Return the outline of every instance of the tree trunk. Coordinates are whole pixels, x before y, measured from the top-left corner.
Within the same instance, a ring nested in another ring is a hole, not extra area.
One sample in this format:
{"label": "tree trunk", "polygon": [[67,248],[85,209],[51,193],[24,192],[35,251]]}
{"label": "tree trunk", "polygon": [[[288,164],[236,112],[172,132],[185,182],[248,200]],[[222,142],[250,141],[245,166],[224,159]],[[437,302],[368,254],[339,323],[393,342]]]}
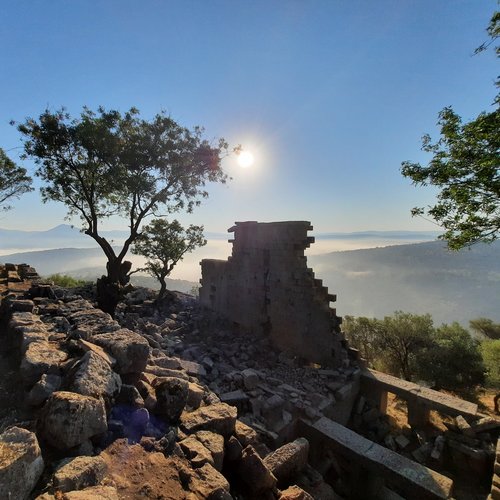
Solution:
{"label": "tree trunk", "polygon": [[114,318],[117,305],[123,296],[125,287],[128,283],[130,279],[128,274],[132,265],[128,260],[122,263],[120,258],[109,259],[106,266],[107,270],[107,275],[97,280],[97,297],[98,307],[105,312],[109,313]]}
{"label": "tree trunk", "polygon": [[159,277],[158,279],[160,283],[160,290],[157,299],[158,302],[162,300],[165,295],[166,291],[166,284],[165,277]]}

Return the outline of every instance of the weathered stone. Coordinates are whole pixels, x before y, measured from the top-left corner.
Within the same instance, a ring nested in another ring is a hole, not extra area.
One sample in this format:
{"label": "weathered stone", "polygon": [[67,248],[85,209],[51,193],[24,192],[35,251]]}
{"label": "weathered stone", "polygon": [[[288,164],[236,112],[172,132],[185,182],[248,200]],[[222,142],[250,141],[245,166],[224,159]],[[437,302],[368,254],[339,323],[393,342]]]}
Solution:
{"label": "weathered stone", "polygon": [[239,420],[237,420],[235,424],[235,429],[234,434],[243,447],[250,445],[254,446],[258,441],[258,435],[256,431],[246,424]]}
{"label": "weathered stone", "polygon": [[225,456],[228,461],[235,461],[240,459],[242,454],[243,448],[241,444],[234,436],[230,436],[226,444],[226,451]]}
{"label": "weathered stone", "polygon": [[494,429],[500,428],[500,420],[490,417],[484,417],[479,420],[471,425],[470,428],[465,430],[464,433],[467,435],[473,435],[484,432]]}
{"label": "weathered stone", "polygon": [[181,416],[181,426],[189,433],[193,433],[202,430],[206,430],[221,434],[227,437],[234,433],[237,411],[235,408],[224,403],[218,403],[208,406],[202,407],[190,413],[184,412]]}
{"label": "weathered stone", "polygon": [[189,389],[189,385],[187,381],[181,379],[170,377],[164,377],[155,379],[153,386],[154,387],[157,401],[155,411],[173,422],[178,420],[182,413],[187,401]]}
{"label": "weathered stone", "polygon": [[0,435],[0,497],[7,499],[24,500],[28,498],[32,490],[35,486],[43,471],[44,467],[44,463],[39,445],[35,434],[25,429],[17,427],[12,427]]}
{"label": "weathered stone", "polygon": [[209,431],[200,431],[196,433],[196,437],[210,452],[212,456],[213,460],[213,466],[219,471],[223,470],[222,469],[224,457],[224,438],[219,434],[214,433]]}
{"label": "weathered stone", "polygon": [[267,467],[253,447],[249,445],[243,451],[238,467],[238,473],[240,478],[246,485],[250,491],[254,493],[261,492],[274,488],[277,482],[277,479]]}
{"label": "weathered stone", "polygon": [[402,435],[398,435],[394,440],[401,450],[405,448],[410,444],[410,440],[405,437],[405,436],[401,434]]}
{"label": "weathered stone", "polygon": [[259,383],[259,377],[258,373],[254,370],[249,368],[242,371],[241,374],[243,378],[243,382],[245,389],[250,390],[254,389]]}
{"label": "weathered stone", "polygon": [[112,368],[116,364],[116,360],[111,356],[101,347],[93,343],[89,342],[85,340],[79,339],[78,344],[81,348],[87,352],[91,351],[103,358]]}
{"label": "weathered stone", "polygon": [[240,389],[238,390],[227,392],[220,395],[221,402],[223,402],[235,407],[242,408],[249,402],[249,396],[245,392]]}
{"label": "weathered stone", "polygon": [[122,384],[120,376],[113,371],[108,363],[100,356],[92,351],[88,351],[81,359],[73,376],[73,380],[70,389],[74,392],[88,396],[92,396],[97,398],[101,396],[108,400],[113,399],[120,391]]}
{"label": "weathered stone", "polygon": [[309,442],[304,438],[299,438],[294,441],[282,446],[264,458],[264,463],[268,468],[272,472],[279,482],[283,484],[290,480],[304,469],[307,464],[309,449]]}
{"label": "weathered stone", "polygon": [[55,391],[59,390],[61,383],[61,376],[54,374],[43,374],[40,380],[34,385],[30,391],[27,396],[27,403],[33,406],[38,406],[45,402],[48,397]]}
{"label": "weathered stone", "polygon": [[116,359],[116,365],[115,369],[119,374],[136,373],[143,371],[146,366],[149,353],[149,344],[138,334],[127,329],[123,328],[110,333],[101,334],[93,337],[93,342],[102,347],[112,356]]}
{"label": "weathered stone", "polygon": [[99,485],[97,486],[90,487],[80,491],[76,491],[68,492],[64,494],[64,500],[120,500],[117,489],[112,486],[103,486]]}
{"label": "weathered stone", "polygon": [[9,304],[11,311],[20,312],[27,312],[32,313],[34,309],[34,302],[31,300],[16,299],[18,300],[13,300],[9,301]]}
{"label": "weathered stone", "polygon": [[195,436],[189,436],[181,441],[179,441],[179,445],[187,458],[190,460],[193,467],[200,467],[206,463],[208,463],[214,467],[214,461],[211,453]]}
{"label": "weathered stone", "polygon": [[30,343],[26,351],[20,367],[21,376],[26,385],[30,386],[34,384],[40,379],[42,375],[51,371],[57,371],[60,364],[68,359],[68,354],[58,349],[53,345],[47,342],[34,342]]}
{"label": "weathered stone", "polygon": [[189,385],[188,391],[187,404],[190,408],[195,409],[199,408],[203,398],[205,391],[203,387],[198,384],[190,382]]}
{"label": "weathered stone", "polygon": [[294,485],[289,487],[285,490],[282,491],[279,500],[314,500],[313,497],[306,492],[298,486]]}
{"label": "weathered stone", "polygon": [[225,477],[212,466],[208,462],[201,467],[195,470],[193,475],[191,476],[189,484],[189,490],[196,495],[196,498],[218,500],[230,500],[233,498],[229,493],[229,484]]}
{"label": "weathered stone", "polygon": [[47,401],[43,409],[43,414],[40,420],[41,434],[46,441],[56,448],[64,450],[79,445],[91,437],[104,432],[107,430],[105,409],[103,400],[70,392],[61,391],[53,393]]}
{"label": "weathered stone", "polygon": [[179,361],[182,367],[189,375],[196,376],[206,376],[206,371],[204,367],[200,364],[193,361],[186,360],[182,359],[179,360]]}
{"label": "weathered stone", "polygon": [[53,482],[55,488],[63,492],[68,492],[74,490],[79,490],[99,484],[106,472],[106,462],[100,457],[96,457],[80,456],[67,461],[55,472]]}
{"label": "weathered stone", "polygon": [[459,430],[465,433],[466,433],[469,428],[470,430],[470,426],[463,416],[460,415],[455,418],[455,423]]}
{"label": "weathered stone", "polygon": [[133,408],[144,408],[145,404],[144,400],[141,395],[137,388],[134,385],[122,384],[120,392],[116,399],[116,403],[127,406]]}

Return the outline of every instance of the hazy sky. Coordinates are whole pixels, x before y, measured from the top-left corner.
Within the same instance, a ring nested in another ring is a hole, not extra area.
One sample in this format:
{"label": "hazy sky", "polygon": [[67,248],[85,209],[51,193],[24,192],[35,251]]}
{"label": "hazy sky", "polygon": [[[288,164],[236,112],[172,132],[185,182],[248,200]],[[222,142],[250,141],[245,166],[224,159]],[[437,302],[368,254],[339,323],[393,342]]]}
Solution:
{"label": "hazy sky", "polygon": [[[437,112],[449,104],[467,120],[490,107],[496,92],[493,82],[499,71],[492,51],[472,57],[473,49],[487,39],[485,28],[497,4],[496,0],[251,0],[155,0],[0,0],[0,144],[14,160],[21,153],[19,133],[7,122],[37,116],[47,107],[54,110],[64,104],[72,114],[78,114],[83,105],[124,110],[136,105],[146,118],[163,109],[185,126],[203,125],[209,138],[223,136],[232,144],[240,143],[255,154],[255,166],[244,170],[231,158],[224,166],[233,179],[227,186],[210,187],[210,198],[186,221],[204,223],[208,231],[224,231],[237,220],[311,220],[317,232],[401,229],[437,229],[425,221],[411,218],[409,212],[412,206],[432,203],[433,190],[412,187],[399,173],[401,160],[426,160],[420,149],[420,137],[427,131],[435,136]],[[1,216],[0,228],[45,229],[63,222],[65,207],[58,204],[42,205],[36,192],[15,203],[15,209]],[[31,172],[34,165],[23,163]],[[118,228],[118,220],[109,225]]]}

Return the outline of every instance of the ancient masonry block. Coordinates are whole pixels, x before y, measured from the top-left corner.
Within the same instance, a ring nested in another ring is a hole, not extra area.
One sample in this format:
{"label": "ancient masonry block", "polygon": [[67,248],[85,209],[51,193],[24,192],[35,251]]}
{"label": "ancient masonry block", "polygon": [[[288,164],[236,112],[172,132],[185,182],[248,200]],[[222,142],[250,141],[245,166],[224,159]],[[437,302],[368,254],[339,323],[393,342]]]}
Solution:
{"label": "ancient masonry block", "polygon": [[339,326],[341,321],[329,304],[336,299],[308,267],[304,252],[315,239],[307,236],[307,232],[313,229],[309,221],[298,221],[261,223],[253,222],[238,222],[228,231],[234,233],[232,255],[227,261],[207,259],[201,261],[202,275],[200,293],[200,303],[250,331],[267,333],[278,348],[315,363],[341,366],[347,355],[343,345]]}

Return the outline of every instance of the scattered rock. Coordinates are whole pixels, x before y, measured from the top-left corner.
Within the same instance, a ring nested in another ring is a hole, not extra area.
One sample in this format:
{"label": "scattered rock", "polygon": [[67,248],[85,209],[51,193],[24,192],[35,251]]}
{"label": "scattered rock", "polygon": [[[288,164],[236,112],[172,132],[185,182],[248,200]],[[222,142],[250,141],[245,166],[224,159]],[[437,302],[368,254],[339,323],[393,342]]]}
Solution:
{"label": "scattered rock", "polygon": [[53,482],[55,488],[60,491],[67,492],[75,490],[80,490],[92,486],[98,485],[103,478],[106,472],[106,462],[100,457],[94,457],[80,456],[67,461],[55,472]]}
{"label": "scattered rock", "polygon": [[256,493],[272,489],[276,486],[277,479],[267,467],[253,447],[250,445],[243,449],[242,455],[239,463],[238,470],[239,476],[251,492]]}
{"label": "scattered rock", "polygon": [[228,437],[234,432],[237,414],[237,409],[224,403],[218,403],[208,406],[202,407],[189,413],[185,412],[181,415],[181,425],[187,433],[194,433],[201,430],[208,430],[222,435]]}
{"label": "scattered rock", "polygon": [[155,411],[163,416],[172,422],[177,421],[181,415],[188,399],[189,386],[188,382],[178,378],[168,377],[164,377],[160,378],[157,378],[153,384],[155,391],[157,403],[156,404]]}
{"label": "scattered rock", "polygon": [[309,442],[304,438],[299,438],[294,441],[282,446],[264,458],[264,463],[267,467],[274,475],[281,484],[285,484],[304,469],[307,464],[309,449]]}

